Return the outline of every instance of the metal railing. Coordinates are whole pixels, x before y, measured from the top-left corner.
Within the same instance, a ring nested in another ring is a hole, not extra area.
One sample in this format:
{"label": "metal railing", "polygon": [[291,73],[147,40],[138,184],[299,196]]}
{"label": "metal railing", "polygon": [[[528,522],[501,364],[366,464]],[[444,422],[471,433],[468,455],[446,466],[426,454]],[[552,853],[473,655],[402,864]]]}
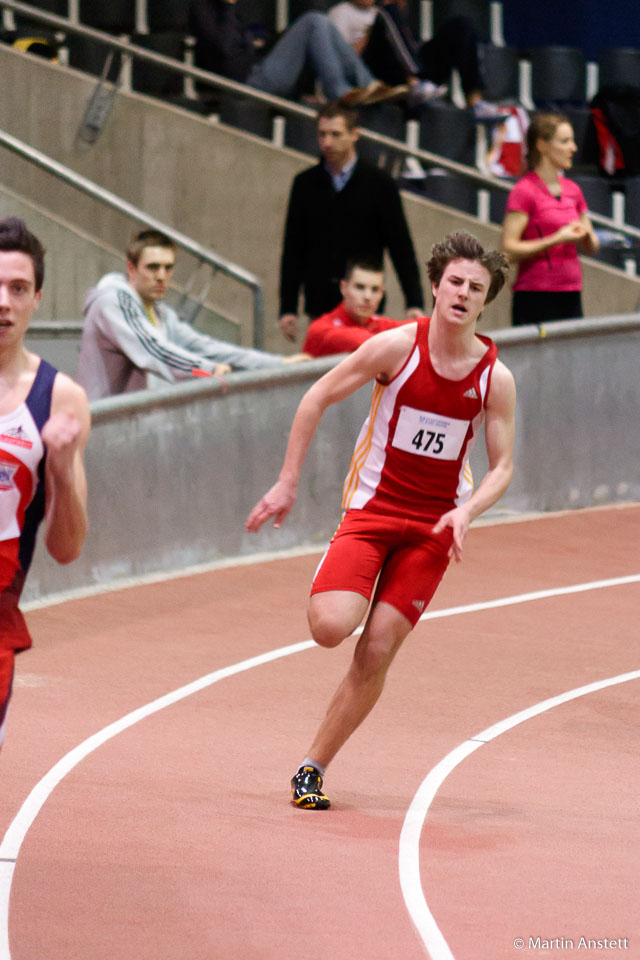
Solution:
{"label": "metal railing", "polygon": [[[28,16],[49,26],[103,43],[107,48],[156,65],[213,88],[241,95],[245,99],[260,102],[272,108],[275,114],[272,141],[275,146],[284,147],[284,126],[280,118],[290,115],[314,119],[317,115],[315,110],[295,102],[263,92],[259,90],[168,57],[96,29],[82,25],[70,19],[47,13],[19,0],[0,0],[0,9],[5,8]],[[507,193],[511,190],[513,184],[485,172],[423,149],[418,146],[418,121],[409,121],[407,125],[407,140],[403,142],[366,128],[360,128],[360,137],[403,157],[414,157],[429,167],[437,167],[476,184],[478,188],[478,203],[477,216],[483,222],[489,222],[490,193],[492,189]],[[624,235],[634,241],[640,241],[640,229],[621,221],[619,217],[615,219],[590,211],[590,218],[596,225]]]}
{"label": "metal railing", "polygon": [[[197,259],[198,266],[186,286],[186,291],[178,309],[184,319],[193,321],[196,311],[192,311],[190,316],[186,316],[183,308],[196,273],[204,266],[210,270],[212,279],[218,273],[224,274],[250,289],[253,301],[253,345],[259,349],[264,349],[264,297],[262,285],[256,276],[237,265],[227,260],[180,232],[158,220],[134,205],[49,157],[6,132],[0,130],[0,145],[80,191],[150,228],[164,233],[181,249],[189,253]],[[197,305],[201,305],[208,289],[206,284]]]}

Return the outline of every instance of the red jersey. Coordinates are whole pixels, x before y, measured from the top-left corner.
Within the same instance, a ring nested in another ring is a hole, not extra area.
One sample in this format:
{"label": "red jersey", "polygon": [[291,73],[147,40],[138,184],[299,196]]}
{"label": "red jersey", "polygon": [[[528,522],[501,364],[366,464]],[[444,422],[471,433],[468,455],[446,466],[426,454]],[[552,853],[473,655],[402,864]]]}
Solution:
{"label": "red jersey", "polygon": [[488,337],[478,337],[488,348],[472,372],[459,381],[446,380],[436,372],[431,362],[428,345],[429,317],[418,320],[415,344],[401,370],[387,385],[375,384],[373,391],[370,413],[361,430],[343,488],[343,510],[360,509],[405,518],[435,522],[441,515],[464,502],[472,495],[473,483],[468,460],[483,421],[493,368],[497,357],[497,347]]}
{"label": "red jersey", "polygon": [[372,336],[407,322],[376,315],[371,316],[365,325],[357,324],[347,312],[342,302],[337,308],[313,321],[309,327],[302,351],[316,357],[346,352],[352,352]]}

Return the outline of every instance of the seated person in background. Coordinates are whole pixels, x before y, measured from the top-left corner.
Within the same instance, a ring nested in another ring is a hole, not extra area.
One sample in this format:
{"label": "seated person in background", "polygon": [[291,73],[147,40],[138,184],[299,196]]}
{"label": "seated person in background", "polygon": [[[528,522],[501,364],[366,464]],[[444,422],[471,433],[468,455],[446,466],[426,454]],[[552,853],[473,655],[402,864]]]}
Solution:
{"label": "seated person in background", "polygon": [[340,285],[343,300],[334,310],[316,319],[310,324],[303,347],[304,353],[314,357],[354,351],[364,342],[379,332],[393,328],[409,321],[405,320],[395,320],[375,314],[384,294],[384,280],[382,264],[367,258],[354,258],[348,263],[345,276]]}
{"label": "seated person in background", "polygon": [[196,63],[200,67],[241,83],[246,83],[269,94],[285,97],[294,96],[305,67],[310,67],[320,82],[325,96],[330,100],[345,98],[351,105],[377,102],[406,93],[406,85],[398,89],[391,88],[376,79],[357,54],[345,41],[325,13],[310,11],[295,20],[265,56],[258,58],[254,39],[238,12],[236,0],[190,0],[190,29],[196,40]]}
{"label": "seated person in background", "polygon": [[85,319],[79,363],[78,378],[91,400],[148,387],[147,376],[152,375],[170,383],[186,380],[199,375],[221,376],[231,370],[255,370],[301,359],[299,355],[287,358],[217,340],[199,332],[178,318],[177,313],[163,302],[175,265],[175,245],[166,235],[154,230],[143,230],[133,238],[127,251],[126,277],[119,273],[106,274],[86,295],[84,309]]}
{"label": "seated person in background", "polygon": [[445,95],[452,69],[458,70],[467,103],[478,122],[502,119],[505,112],[498,107],[483,100],[482,92],[483,88],[478,49],[478,37],[471,21],[463,16],[450,17],[439,28],[431,40],[420,43],[413,36],[406,17],[407,0],[343,0],[330,9],[329,16],[344,38],[362,58],[372,73],[387,84],[409,83],[407,101],[411,108]]}

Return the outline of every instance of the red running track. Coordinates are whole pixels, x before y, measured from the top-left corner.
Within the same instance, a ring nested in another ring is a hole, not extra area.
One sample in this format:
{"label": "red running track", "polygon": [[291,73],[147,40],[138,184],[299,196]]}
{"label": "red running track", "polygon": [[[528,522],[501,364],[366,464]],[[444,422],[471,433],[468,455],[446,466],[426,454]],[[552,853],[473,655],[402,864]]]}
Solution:
{"label": "red running track", "polygon": [[[379,705],[333,763],[325,784],[334,804],[328,812],[298,811],[289,802],[288,783],[352,654],[353,640],[329,652],[311,646],[223,679],[141,720],[87,753],[44,799],[16,854],[9,913],[11,960],[295,960],[316,955],[338,960],[417,960],[429,954],[403,899],[399,876],[399,842],[405,816],[425,776],[451,751],[489,726],[547,698],[640,668],[637,620],[640,597],[639,505],[631,505],[474,528],[469,535],[463,565],[451,566],[431,611],[625,576],[635,581],[421,622],[398,655]],[[638,858],[638,680],[629,680],[557,706],[494,738],[457,765],[435,794],[419,841],[420,885],[446,947],[428,946],[436,960],[511,960],[518,957],[640,957],[640,924],[635,881]],[[33,788],[68,751],[130,712],[206,674],[309,637],[304,613],[308,586],[319,557],[312,555],[219,569],[34,610],[28,615],[36,646],[17,660],[17,680],[1,765],[0,836],[4,835]]]}

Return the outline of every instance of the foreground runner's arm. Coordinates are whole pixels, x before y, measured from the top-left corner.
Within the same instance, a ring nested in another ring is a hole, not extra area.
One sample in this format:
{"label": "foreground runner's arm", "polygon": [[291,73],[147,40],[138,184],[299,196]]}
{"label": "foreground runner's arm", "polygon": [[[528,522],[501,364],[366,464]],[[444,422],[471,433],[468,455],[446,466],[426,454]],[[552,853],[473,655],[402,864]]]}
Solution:
{"label": "foreground runner's arm", "polygon": [[344,399],[368,382],[377,377],[388,380],[396,373],[406,358],[415,340],[415,324],[408,324],[395,330],[381,333],[371,338],[348,357],[317,381],[303,396],[293,420],[283,466],[276,484],[267,492],[250,513],[245,525],[247,532],[257,532],[261,525],[273,515],[275,529],[279,528],[295,503],[299,476],[308,448],[324,412],[328,406]]}
{"label": "foreground runner's arm", "polygon": [[48,551],[55,560],[63,564],[70,563],[78,557],[88,529],[87,508],[87,487],[83,456],[90,429],[90,416],[85,391],[65,374],[57,373],[52,394],[51,416],[42,428],[42,438],[46,446],[47,456],[45,472],[45,541]]}
{"label": "foreground runner's arm", "polygon": [[509,370],[498,359],[494,367],[486,410],[485,437],[489,468],[480,484],[467,502],[444,514],[433,528],[433,533],[438,534],[447,527],[452,528],[453,538],[451,553],[457,562],[461,562],[463,540],[472,521],[499,500],[508,487],[513,474],[513,455],[515,424],[515,407],[516,393],[514,379]]}

